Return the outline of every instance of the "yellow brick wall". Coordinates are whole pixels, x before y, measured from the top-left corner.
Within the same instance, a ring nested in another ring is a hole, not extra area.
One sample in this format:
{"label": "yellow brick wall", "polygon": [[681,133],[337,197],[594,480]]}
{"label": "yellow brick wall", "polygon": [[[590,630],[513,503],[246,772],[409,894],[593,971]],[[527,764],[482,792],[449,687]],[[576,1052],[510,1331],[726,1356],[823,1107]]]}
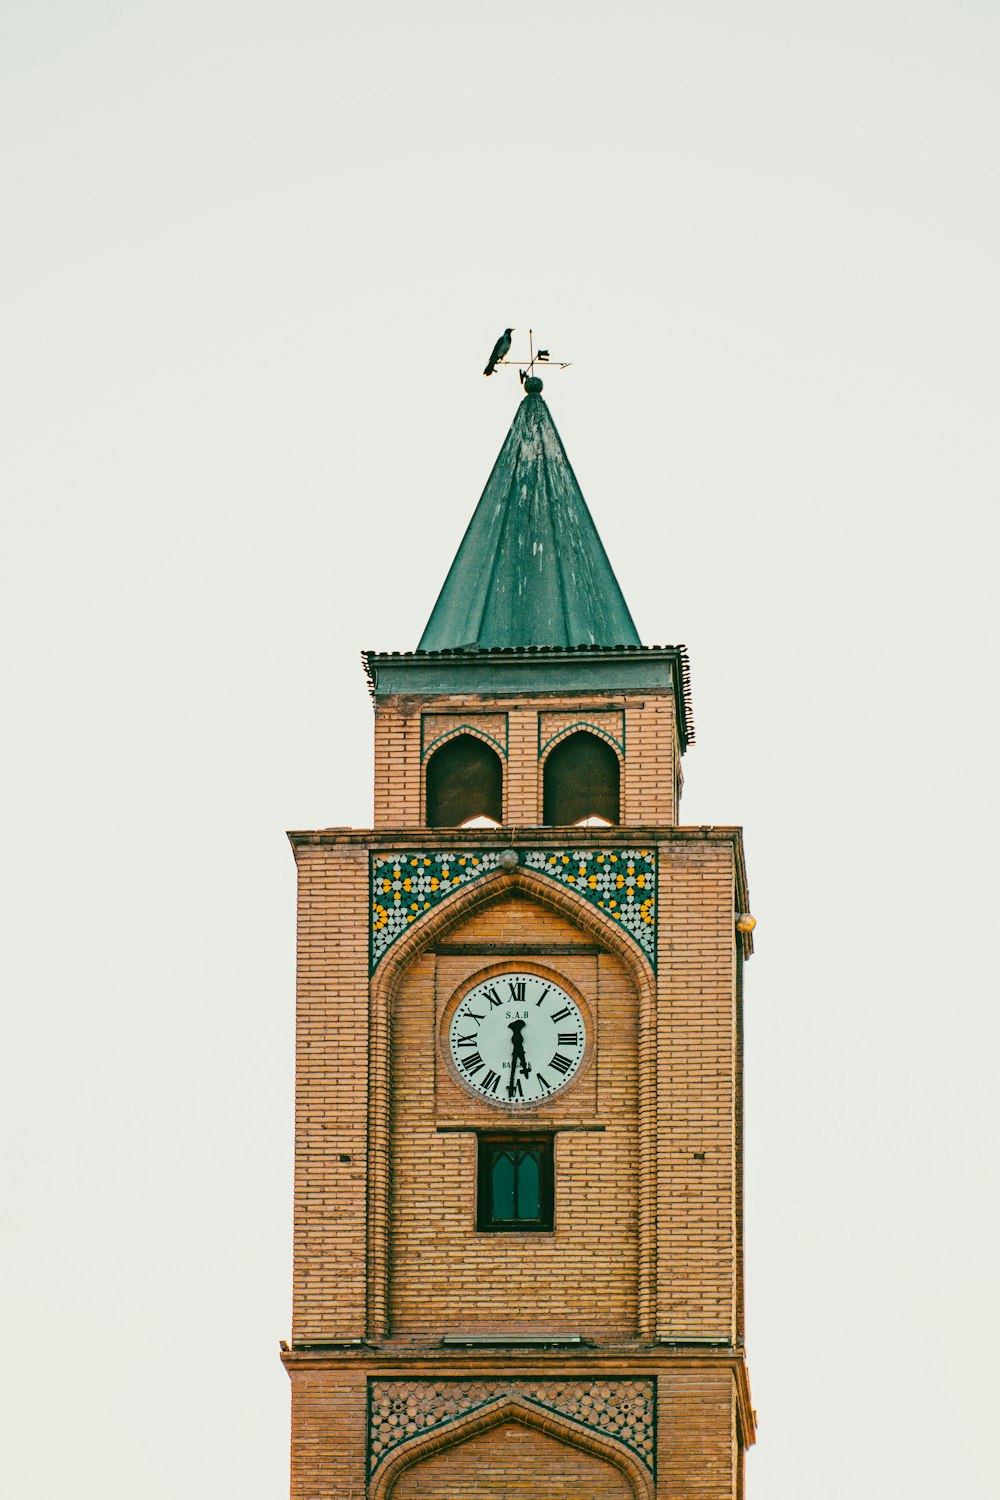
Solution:
{"label": "yellow brick wall", "polygon": [[434,1455],[404,1472],[393,1490],[393,1500],[499,1500],[566,1500],[567,1496],[598,1500],[634,1500],[634,1491],[627,1475],[597,1456],[570,1447],[544,1433],[511,1421]]}
{"label": "yellow brick wall", "polygon": [[505,821],[513,825],[534,825],[539,823],[542,817],[540,782],[538,770],[538,713],[533,707],[519,707],[511,712],[509,722],[510,741],[505,776],[507,791],[505,802]]}
{"label": "yellow brick wall", "polygon": [[733,1376],[729,1370],[707,1364],[700,1368],[695,1365],[661,1374],[658,1381],[658,1454],[659,1474],[658,1500],[742,1500],[738,1486],[739,1468],[736,1457],[737,1401]]}
{"label": "yellow brick wall", "polygon": [[542,711],[540,715],[540,741],[543,754],[554,739],[578,728],[592,728],[607,736],[621,749],[624,743],[624,709],[588,708],[575,708],[570,710]]}
{"label": "yellow brick wall", "polygon": [[658,1082],[657,1331],[660,1336],[730,1338],[734,1336],[736,1287],[735,1120],[736,1099],[734,889],[732,849],[724,844],[692,841],[661,846],[659,880],[659,942],[657,1068]]}
{"label": "yellow brick wall", "polygon": [[[536,1426],[509,1419],[467,1438],[439,1429],[412,1462],[377,1468],[370,1485],[367,1479],[367,1377],[448,1380],[469,1378],[469,1357],[447,1352],[443,1357],[411,1360],[402,1368],[390,1357],[367,1353],[322,1359],[286,1356],[292,1387],[291,1500],[362,1500],[373,1495],[400,1500],[613,1500],[645,1493],[659,1500],[743,1500],[737,1386],[731,1362],[721,1358],[643,1357],[641,1375],[657,1387],[656,1479],[643,1470],[634,1484],[624,1470],[635,1472],[635,1458],[614,1462],[570,1443],[570,1434],[541,1412]],[[471,1357],[485,1379],[542,1375],[598,1382],[622,1376],[621,1355],[583,1358],[570,1367],[564,1357],[496,1350],[485,1363],[482,1351]]]}
{"label": "yellow brick wall", "polygon": [[421,791],[421,707],[418,699],[397,697],[387,700],[378,700],[375,705],[374,748],[374,827],[423,827],[424,819]]}
{"label": "yellow brick wall", "polygon": [[553,695],[532,700],[467,695],[460,699],[379,698],[375,707],[375,828],[411,828],[424,826],[423,775],[426,752],[436,739],[467,722],[478,726],[502,745],[505,720],[507,753],[504,763],[504,822],[516,826],[538,826],[542,817],[542,765],[539,754],[560,730],[590,719],[614,738],[626,737],[622,773],[622,823],[668,826],[676,822],[675,783],[679,755],[673,697],[652,695],[620,699],[620,707],[608,708],[607,700],[563,699]]}
{"label": "yellow brick wall", "polygon": [[299,1367],[292,1370],[291,1500],[365,1500],[367,1489],[367,1385],[365,1371],[357,1366],[345,1368],[334,1364]]}
{"label": "yellow brick wall", "polygon": [[[380,1348],[289,1367],[293,1376],[293,1497],[298,1500],[360,1500],[365,1493],[365,1370],[390,1367],[394,1351],[409,1350],[429,1373],[463,1372],[462,1356],[440,1348],[441,1335],[548,1330],[592,1338],[588,1367],[603,1342],[633,1339],[641,1322],[642,1275],[652,1278],[651,1333],[669,1339],[733,1337],[739,1274],[736,1131],[738,1069],[733,921],[736,844],[723,830],[677,830],[659,840],[659,959],[654,998],[640,1000],[641,979],[584,924],[572,892],[552,886],[552,907],[521,886],[469,902],[465,914],[388,979],[391,958],[368,987],[369,833],[297,836],[299,927],[293,1340],[299,1346],[339,1339],[385,1338]],[[456,1085],[436,1041],[455,987],[497,963],[549,969],[583,997],[594,1016],[598,1046],[594,1064],[537,1119],[557,1129],[557,1228],[551,1236],[478,1236],[474,1231],[474,1129],[507,1121]],[[739,1500],[734,1376],[723,1363],[666,1361],[660,1376],[658,1489],[663,1500]],[[489,1358],[490,1373],[524,1373],[523,1353],[497,1351]],[[371,1208],[381,1192],[390,1210],[384,1239]],[[530,958],[496,954],[497,945],[546,948]],[[620,1377],[635,1368],[620,1351],[604,1366]],[[371,1309],[388,1303],[389,1329],[375,1329]],[[655,1252],[650,1271],[642,1272],[645,1223]],[[381,1090],[389,1129],[372,1131]],[[394,730],[404,741],[414,728],[403,715]],[[591,1500],[592,1490],[564,1491]]]}
{"label": "yellow brick wall", "polygon": [[[489,944],[499,942],[537,942],[549,946],[570,944],[589,948],[594,946],[594,937],[574,923],[549,908],[542,908],[519,892],[512,891],[495,897],[483,907],[477,907],[462,918],[460,925],[449,930],[443,939],[444,943],[481,944],[485,952]],[[529,909],[532,915],[531,919],[536,925],[530,936],[521,926],[521,919]],[[511,967],[517,967],[519,960],[515,957],[509,960]]]}
{"label": "yellow brick wall", "polygon": [[492,740],[500,749],[501,753],[505,752],[507,736],[507,713],[470,712],[422,713],[422,754],[425,758],[439,741],[463,731],[471,731]]}
{"label": "yellow brick wall", "polygon": [[[438,1127],[496,1128],[506,1118],[467,1096],[451,1076],[437,1044],[449,996],[497,955],[424,954],[403,974],[392,1018],[380,1003],[368,1016],[368,850],[352,843],[300,847],[294,1338],[300,1340],[362,1337],[391,1277],[393,1326],[413,1337],[475,1323],[483,1254],[491,1257],[489,1275],[503,1279],[505,1262],[495,1247],[487,1251],[474,1231],[474,1139]],[[608,1275],[601,1338],[637,1330],[637,1219],[655,1223],[655,1317],[652,1332],[667,1338],[732,1338],[736,1331],[738,1276],[734,863],[731,843],[692,836],[659,845],[659,963],[653,1026],[640,1076],[638,1002],[632,978],[613,953],[558,954],[533,960],[576,988],[598,1018],[596,1062],[537,1122],[604,1127],[602,1131],[558,1136],[560,1224],[541,1280],[547,1289],[530,1317],[559,1313],[559,1331],[598,1331],[584,1295],[570,1290],[584,1262]],[[453,942],[595,946],[592,934],[522,894],[477,908],[447,934]],[[369,1089],[392,1093],[390,1136],[369,1136]],[[439,1223],[446,1222],[458,1265],[431,1268]],[[388,1242],[377,1239],[369,1209],[381,1191],[392,1216]],[[639,1201],[639,1170],[644,1171],[654,1203]],[[498,1303],[496,1317],[516,1316],[512,1307]]]}
{"label": "yellow brick wall", "polygon": [[626,709],[626,743],[625,772],[622,782],[621,820],[623,824],[646,825],[672,825],[678,820],[675,802],[675,774],[678,758],[675,722],[675,706],[672,697],[649,697],[639,704],[630,702]]}
{"label": "yellow brick wall", "polygon": [[296,1072],[296,1125],[293,1338],[360,1337],[365,1333],[368,1062],[368,852],[348,845],[334,850],[318,847],[299,850]]}
{"label": "yellow brick wall", "polygon": [[[408,969],[398,991],[392,1023],[392,1180],[389,1324],[393,1337],[440,1338],[444,1333],[555,1332],[604,1339],[629,1338],[636,1333],[638,1188],[637,1183],[637,996],[622,963],[610,954],[523,959],[427,954]],[[509,1129],[510,1116],[472,1098],[453,1080],[438,1042],[455,989],[497,964],[539,968],[586,998],[596,1024],[596,1058],[582,1078],[543,1109],[514,1116],[518,1127],[556,1128],[556,1226],[552,1234],[477,1234],[475,1227],[476,1129]],[[449,942],[513,942],[566,944],[580,938],[579,929],[531,901],[505,899],[449,931]],[[466,1123],[469,1133],[439,1132],[439,1121]]]}

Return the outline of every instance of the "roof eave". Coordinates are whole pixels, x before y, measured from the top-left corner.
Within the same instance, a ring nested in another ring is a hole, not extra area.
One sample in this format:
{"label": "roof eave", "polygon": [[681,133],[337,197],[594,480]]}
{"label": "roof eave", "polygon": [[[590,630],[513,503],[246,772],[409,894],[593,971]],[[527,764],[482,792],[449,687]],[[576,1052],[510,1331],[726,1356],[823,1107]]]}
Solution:
{"label": "roof eave", "polygon": [[[532,668],[568,666],[580,663],[625,668],[620,684],[613,680],[603,683],[600,690],[625,692],[671,688],[675,699],[679,742],[682,754],[695,741],[688,653],[685,644],[657,646],[574,646],[467,647],[404,652],[368,650],[361,655],[372,698],[380,696],[380,672],[389,667],[393,676],[400,672],[413,680],[406,687],[398,686],[388,691],[432,695],[448,691],[438,686],[421,685],[430,679],[426,669],[437,665],[446,669],[477,669],[485,675],[501,666],[507,670],[508,683],[503,690],[505,695],[534,691],[527,682],[521,687],[509,683],[509,677],[529,673]],[[641,663],[669,663],[673,669],[668,682],[656,683],[633,670]],[[596,681],[573,692],[599,688]]]}

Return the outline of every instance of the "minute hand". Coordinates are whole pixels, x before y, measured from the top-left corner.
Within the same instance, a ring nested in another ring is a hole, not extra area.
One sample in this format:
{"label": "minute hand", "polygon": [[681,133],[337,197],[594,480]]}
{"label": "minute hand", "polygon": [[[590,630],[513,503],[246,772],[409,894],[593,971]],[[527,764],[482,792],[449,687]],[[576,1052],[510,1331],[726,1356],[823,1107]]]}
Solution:
{"label": "minute hand", "polygon": [[512,1033],[512,1050],[510,1079],[508,1087],[508,1097],[513,1098],[515,1087],[517,1064],[520,1063],[522,1072],[525,1077],[529,1076],[531,1069],[525,1058],[522,1033],[525,1024],[522,1019],[507,1023]]}

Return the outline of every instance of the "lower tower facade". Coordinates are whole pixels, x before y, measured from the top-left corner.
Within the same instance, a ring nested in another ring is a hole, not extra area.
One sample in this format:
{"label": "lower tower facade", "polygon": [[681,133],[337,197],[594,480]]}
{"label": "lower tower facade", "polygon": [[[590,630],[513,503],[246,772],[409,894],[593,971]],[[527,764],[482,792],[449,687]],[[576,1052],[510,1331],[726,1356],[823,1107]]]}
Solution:
{"label": "lower tower facade", "polygon": [[[742,968],[751,948],[741,830],[679,826],[680,757],[692,736],[685,652],[593,637],[632,627],[624,600],[595,619],[557,599],[566,630],[586,638],[558,638],[545,578],[523,578],[501,538],[489,556],[489,596],[477,614],[487,637],[449,644],[449,599],[464,599],[461,550],[419,652],[366,657],[375,706],[376,827],[291,833],[298,870],[296,1173],[293,1332],[282,1354],[292,1385],[292,1500],[592,1500],[593,1496],[668,1500],[740,1500],[744,1454],[755,1433],[744,1351],[742,1197]],[[479,508],[494,516],[528,496],[564,507],[552,526],[573,575],[583,548],[606,601],[614,580],[539,392],[528,391]],[[525,615],[556,639],[539,643],[508,638]]]}

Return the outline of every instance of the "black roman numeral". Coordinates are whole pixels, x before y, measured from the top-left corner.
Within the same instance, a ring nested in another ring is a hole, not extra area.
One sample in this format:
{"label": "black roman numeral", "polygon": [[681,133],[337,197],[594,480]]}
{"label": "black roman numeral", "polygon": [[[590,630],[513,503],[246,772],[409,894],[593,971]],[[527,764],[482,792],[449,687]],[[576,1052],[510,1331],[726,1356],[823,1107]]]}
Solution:
{"label": "black roman numeral", "polygon": [[541,1073],[536,1072],[536,1081],[543,1092],[547,1092],[550,1091],[551,1086]]}
{"label": "black roman numeral", "polygon": [[[578,1041],[578,1037],[577,1033],[558,1033],[557,1038],[559,1045],[565,1045],[575,1047]],[[463,1039],[459,1039],[460,1043]]]}
{"label": "black roman numeral", "polygon": [[517,1097],[523,1099],[523,1088],[521,1079],[517,1079],[514,1085],[511,1097]]}
{"label": "black roman numeral", "polygon": [[570,1013],[569,1007],[564,1007],[557,1012],[552,1014],[551,1019],[556,1022],[565,1019]]}
{"label": "black roman numeral", "polygon": [[546,985],[543,989],[536,1003],[536,1007],[541,1006],[546,996],[551,989],[551,985]]}
{"label": "black roman numeral", "polygon": [[474,1052],[463,1059],[461,1065],[470,1075],[475,1073],[482,1069],[485,1065],[478,1052]]}
{"label": "black roman numeral", "polygon": [[489,988],[484,992],[486,997],[489,1001],[491,1008],[501,1007],[502,1002],[495,989],[496,988]]}
{"label": "black roman numeral", "polygon": [[481,1082],[480,1086],[483,1090],[487,1090],[495,1094],[497,1086],[500,1080],[500,1075],[491,1069]]}
{"label": "black roman numeral", "polygon": [[515,981],[508,981],[508,985],[511,991],[511,997],[514,1004],[523,1004],[525,1000],[525,990],[526,986],[524,980],[517,980]]}
{"label": "black roman numeral", "polygon": [[484,1018],[484,1016],[470,1011],[463,1013],[462,1019],[473,1019],[480,1023]]}
{"label": "black roman numeral", "polygon": [[[475,1034],[473,1033],[466,1036],[457,1036],[455,1043],[456,1047],[471,1046],[475,1046]],[[562,1036],[558,1040],[563,1041]]]}
{"label": "black roman numeral", "polygon": [[557,1052],[550,1061],[550,1066],[562,1074],[567,1073],[571,1066],[571,1060],[566,1058]]}

